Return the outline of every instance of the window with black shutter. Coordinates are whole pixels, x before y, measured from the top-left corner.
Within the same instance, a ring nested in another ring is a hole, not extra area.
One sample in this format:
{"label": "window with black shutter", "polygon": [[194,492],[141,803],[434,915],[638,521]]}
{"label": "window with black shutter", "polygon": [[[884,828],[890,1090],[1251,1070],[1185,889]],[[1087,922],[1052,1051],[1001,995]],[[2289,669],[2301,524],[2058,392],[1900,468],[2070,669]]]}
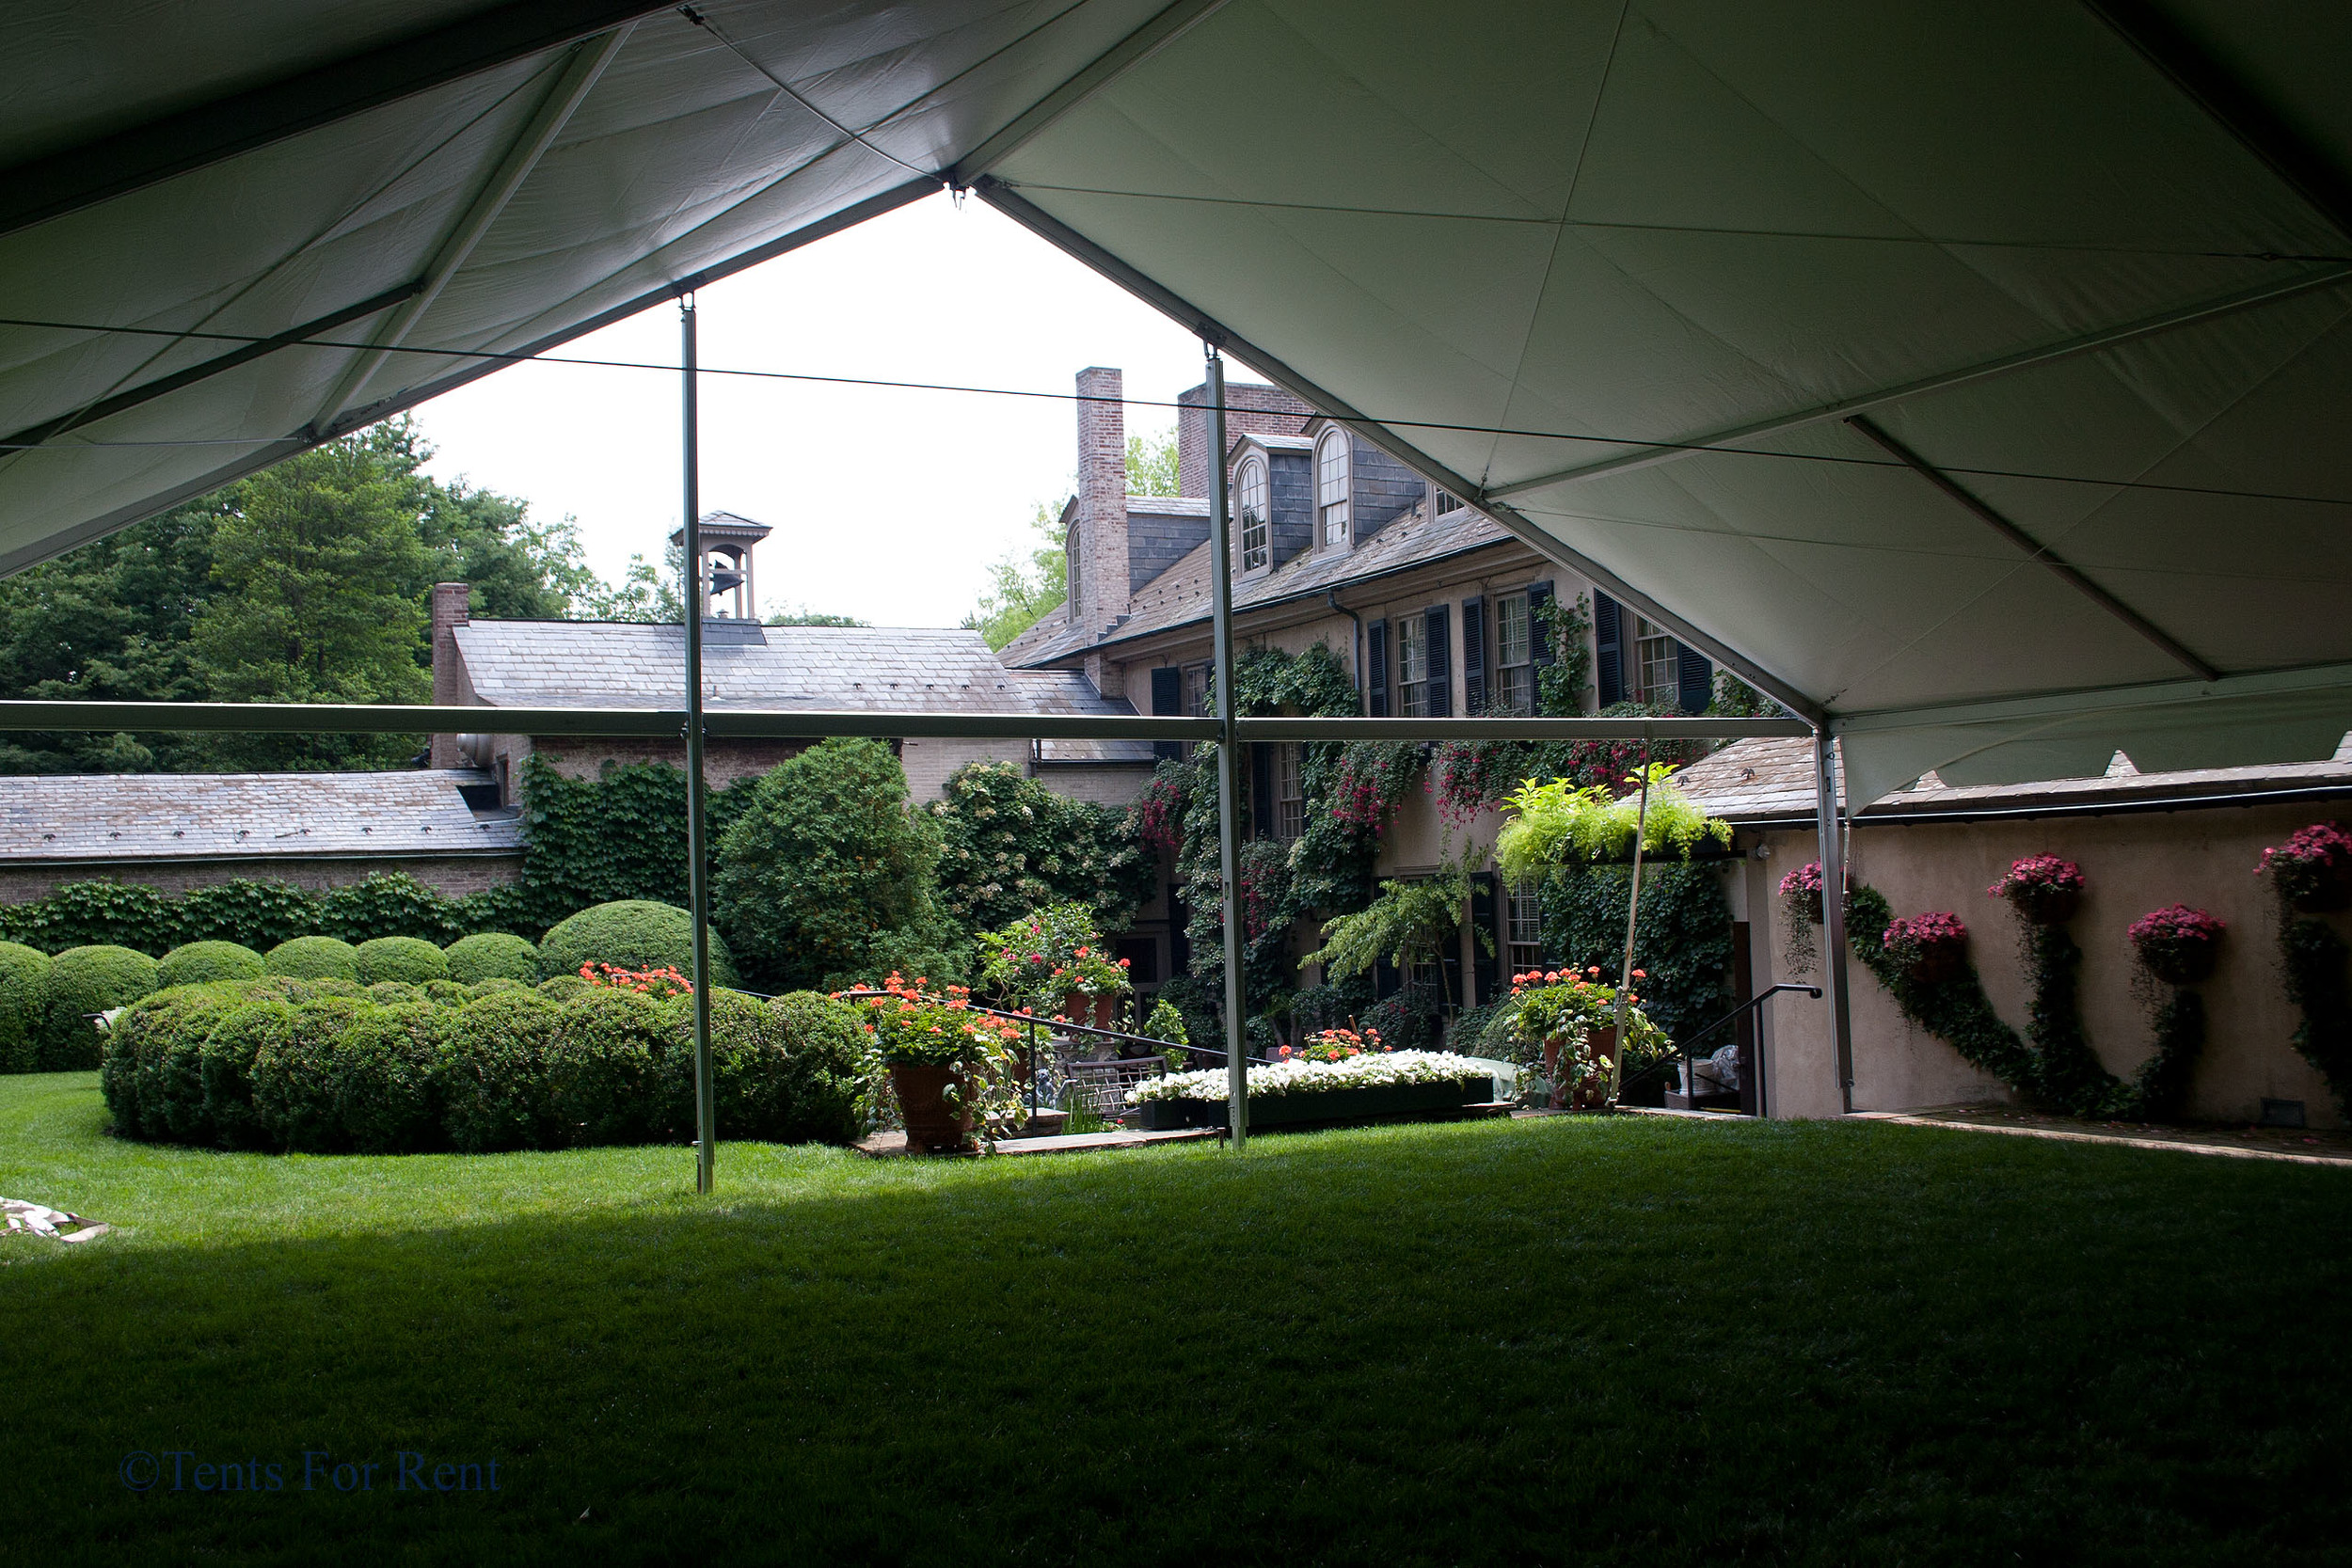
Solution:
{"label": "window with black shutter", "polygon": [[1452,714],[1450,608],[1439,605],[1425,611],[1427,665],[1428,673],[1425,713],[1434,717],[1446,717]]}
{"label": "window with black shutter", "polygon": [[1483,596],[1473,596],[1462,601],[1462,641],[1464,702],[1465,713],[1474,716],[1484,714],[1487,709],[1487,689],[1486,634],[1486,606]]}
{"label": "window with black shutter", "polygon": [[[1183,671],[1178,666],[1153,668],[1151,673],[1151,710],[1153,716],[1182,716],[1184,709]],[[1183,742],[1160,739],[1152,744],[1155,758],[1162,760],[1180,759],[1184,753]]]}
{"label": "window with black shutter", "polygon": [[1598,705],[1604,708],[1623,701],[1625,697],[1623,659],[1622,613],[1620,606],[1607,595],[1596,593],[1594,596],[1594,619],[1596,641],[1596,669]]}
{"label": "window with black shutter", "polygon": [[1272,746],[1262,743],[1248,744],[1250,807],[1253,837],[1262,839],[1273,836],[1275,827]]}
{"label": "window with black shutter", "polygon": [[1368,673],[1367,689],[1370,716],[1384,717],[1390,713],[1388,672],[1388,623],[1384,620],[1372,622],[1366,632]]}
{"label": "window with black shutter", "polygon": [[1476,873],[1471,881],[1471,920],[1474,932],[1491,940],[1491,948],[1472,935],[1472,954],[1476,966],[1476,994],[1461,998],[1466,1007],[1489,1004],[1502,999],[1506,990],[1499,969],[1506,934],[1500,927],[1499,877],[1492,871]]}
{"label": "window with black shutter", "polygon": [[1549,580],[1529,585],[1526,595],[1533,630],[1533,663],[1539,668],[1556,663],[1555,639],[1546,623],[1554,596],[1553,584]]}
{"label": "window with black shutter", "polygon": [[1686,714],[1703,713],[1712,703],[1712,666],[1710,661],[1695,650],[1677,642],[1677,704]]}

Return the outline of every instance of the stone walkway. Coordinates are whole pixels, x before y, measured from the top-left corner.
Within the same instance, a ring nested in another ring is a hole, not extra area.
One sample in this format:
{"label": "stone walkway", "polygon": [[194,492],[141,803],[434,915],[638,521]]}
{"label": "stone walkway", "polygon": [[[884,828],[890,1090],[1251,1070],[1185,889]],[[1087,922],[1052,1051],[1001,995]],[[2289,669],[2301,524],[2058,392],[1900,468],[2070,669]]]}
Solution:
{"label": "stone walkway", "polygon": [[2084,1122],[1996,1104],[1974,1104],[1927,1108],[1907,1112],[1856,1112],[1852,1117],[1903,1125],[1950,1129],[2227,1157],[2272,1160],[2334,1166],[2352,1166],[2352,1132],[2247,1126],[2170,1127],[2122,1122]]}
{"label": "stone walkway", "polygon": [[[1033,1155],[1135,1148],[1152,1145],[1215,1139],[1220,1135],[1222,1129],[1206,1128],[1152,1132],[1123,1130],[1092,1133],[1066,1134],[999,1141],[993,1151],[999,1156]],[[904,1132],[881,1132],[853,1146],[860,1152],[875,1158],[897,1158],[908,1154]]]}

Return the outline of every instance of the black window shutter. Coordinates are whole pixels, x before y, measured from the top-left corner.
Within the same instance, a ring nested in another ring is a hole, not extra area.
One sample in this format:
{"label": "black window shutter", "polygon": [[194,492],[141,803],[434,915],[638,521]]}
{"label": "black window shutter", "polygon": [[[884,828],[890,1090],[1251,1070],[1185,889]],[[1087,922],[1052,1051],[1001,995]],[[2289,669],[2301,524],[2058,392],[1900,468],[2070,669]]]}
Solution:
{"label": "black window shutter", "polygon": [[[1151,673],[1151,713],[1155,716],[1181,716],[1183,707],[1183,673],[1180,667],[1155,667]],[[1177,760],[1183,753],[1183,742],[1162,740],[1153,742],[1154,757],[1161,760]]]}
{"label": "black window shutter", "polygon": [[1452,710],[1450,607],[1438,606],[1425,611],[1428,673],[1427,691],[1427,713],[1433,717],[1451,716]]}
{"label": "black window shutter", "polygon": [[1539,667],[1556,663],[1556,652],[1553,634],[1541,624],[1546,606],[1550,604],[1554,596],[1553,582],[1544,581],[1531,584],[1527,590],[1531,623],[1532,662]]}
{"label": "black window shutter", "polygon": [[1486,707],[1486,657],[1485,641],[1485,610],[1483,596],[1473,596],[1462,602],[1462,645],[1465,712],[1472,717],[1483,714]]}
{"label": "black window shutter", "polygon": [[[1492,871],[1476,873],[1471,881],[1471,919],[1476,967],[1476,997],[1464,996],[1465,1006],[1483,1006],[1501,1000],[1503,990],[1500,968],[1507,934],[1500,927],[1499,876]],[[1478,943],[1478,933],[1492,939],[1495,945],[1490,951]]]}
{"label": "black window shutter", "polygon": [[1367,688],[1370,716],[1384,717],[1389,714],[1388,670],[1388,626],[1385,620],[1371,622],[1366,633],[1368,674]]}
{"label": "black window shutter", "polygon": [[1712,667],[1710,661],[1695,650],[1677,641],[1678,705],[1686,714],[1700,714],[1710,705],[1712,698]]}
{"label": "black window shutter", "polygon": [[1269,839],[1274,833],[1273,753],[1268,744],[1251,742],[1248,746],[1250,806],[1253,837]]}
{"label": "black window shutter", "polygon": [[1622,639],[1622,613],[1619,605],[1606,595],[1595,593],[1594,599],[1597,703],[1603,708],[1624,701]]}

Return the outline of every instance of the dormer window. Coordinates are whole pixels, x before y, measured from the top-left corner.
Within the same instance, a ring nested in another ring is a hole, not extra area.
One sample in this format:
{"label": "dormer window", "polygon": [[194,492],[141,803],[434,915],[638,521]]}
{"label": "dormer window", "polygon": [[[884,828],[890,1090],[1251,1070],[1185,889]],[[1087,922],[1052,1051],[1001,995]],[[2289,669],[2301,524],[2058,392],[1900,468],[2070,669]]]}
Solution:
{"label": "dormer window", "polygon": [[1235,486],[1240,525],[1241,565],[1244,572],[1265,567],[1270,560],[1267,468],[1263,461],[1254,456],[1245,460],[1239,467]]}
{"label": "dormer window", "polygon": [[1082,607],[1081,589],[1082,585],[1080,531],[1074,524],[1067,533],[1065,548],[1066,597],[1071,610],[1070,620],[1074,624],[1079,618]]}
{"label": "dormer window", "polygon": [[1326,433],[1316,447],[1315,457],[1319,537],[1324,547],[1345,546],[1350,540],[1350,440],[1344,430],[1333,429]]}
{"label": "dormer window", "polygon": [[1434,515],[1442,516],[1462,509],[1465,504],[1462,499],[1442,489],[1438,489],[1435,494]]}

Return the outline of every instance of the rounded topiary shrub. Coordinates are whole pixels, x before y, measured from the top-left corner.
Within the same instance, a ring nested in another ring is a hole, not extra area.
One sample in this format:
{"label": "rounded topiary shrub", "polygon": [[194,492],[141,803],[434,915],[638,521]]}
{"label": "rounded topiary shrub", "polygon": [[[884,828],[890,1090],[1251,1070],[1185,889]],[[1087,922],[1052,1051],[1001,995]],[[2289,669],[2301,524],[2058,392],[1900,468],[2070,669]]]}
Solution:
{"label": "rounded topiary shrub", "polygon": [[158,963],[158,986],[162,988],[223,981],[258,979],[264,972],[262,955],[248,946],[230,941],[200,941],[171,949]]}
{"label": "rounded topiary shrub", "polygon": [[764,1004],[735,993],[713,997],[713,1054],[718,1119],[723,1134],[731,1138],[781,1142],[853,1143],[861,1133],[857,1103],[865,1074],[866,1040],[856,1007],[818,992],[792,992]]}
{"label": "rounded topiary shrub", "polygon": [[446,1144],[463,1152],[550,1147],[557,1141],[548,1089],[548,1061],[566,1019],[566,1008],[535,991],[517,990],[479,998],[445,1015],[434,1081]]}
{"label": "rounded topiary shrub", "polygon": [[341,979],[356,983],[360,979],[358,950],[349,943],[332,937],[308,936],[294,938],[275,947],[264,957],[264,974],[301,979]]}
{"label": "rounded topiary shrub", "polygon": [[530,983],[538,979],[538,947],[521,937],[504,932],[485,932],[464,938],[444,949],[449,979],[469,984],[496,978]]}
{"label": "rounded topiary shrub", "polygon": [[0,942],[0,1074],[36,1070],[43,1025],[47,979],[52,960],[37,948],[10,942]]}
{"label": "rounded topiary shrub", "polygon": [[[571,1147],[682,1141],[693,1136],[691,1006],[612,987],[592,986],[563,1004],[560,1028],[547,1056],[549,1108],[557,1141]],[[720,1031],[714,1016],[714,1059]]]}
{"label": "rounded topiary shrub", "polygon": [[356,951],[359,981],[366,986],[387,981],[415,984],[450,977],[449,961],[439,947],[429,942],[413,937],[384,937],[359,943]]}
{"label": "rounded topiary shrub", "polygon": [[250,987],[234,981],[167,989],[125,1007],[103,1037],[100,1085],[118,1132],[128,1136],[192,1142],[212,1142],[214,1132],[205,1117],[201,1051],[209,1033],[227,1009],[246,1003]]}
{"label": "rounded topiary shrub", "polygon": [[[539,973],[544,978],[577,974],[584,964],[601,963],[630,970],[671,968],[691,976],[691,917],[686,910],[650,900],[627,900],[597,905],[573,915],[550,929],[539,945]],[[714,928],[709,935],[712,983],[730,987],[739,983],[726,945]]]}
{"label": "rounded topiary shrub", "polygon": [[53,958],[44,988],[44,1022],[36,1065],[40,1070],[85,1070],[101,1066],[103,1038],[89,1015],[123,1006],[156,990],[156,960],[129,948],[107,945],[69,948]]}

